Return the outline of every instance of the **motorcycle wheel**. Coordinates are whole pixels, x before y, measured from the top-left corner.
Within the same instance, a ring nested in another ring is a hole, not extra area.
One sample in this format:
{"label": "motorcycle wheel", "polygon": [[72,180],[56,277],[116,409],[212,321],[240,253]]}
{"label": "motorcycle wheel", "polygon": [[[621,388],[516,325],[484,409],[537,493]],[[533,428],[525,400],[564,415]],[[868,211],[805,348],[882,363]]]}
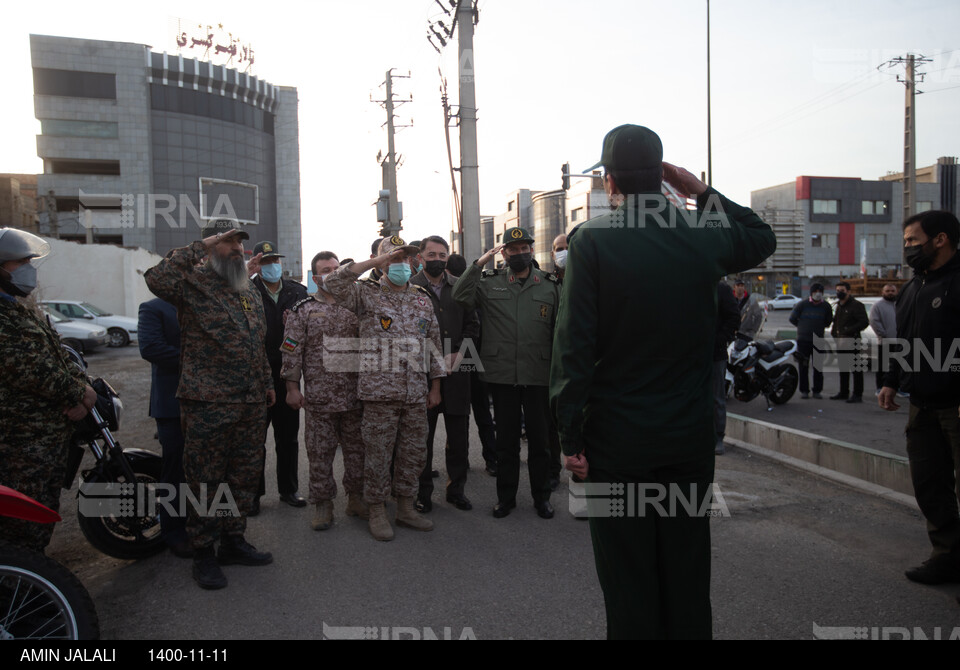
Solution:
{"label": "motorcycle wheel", "polygon": [[[115,558],[133,560],[149,557],[163,551],[167,545],[162,538],[159,518],[156,514],[148,516],[87,516],[78,513],[79,526],[87,540],[100,551]],[[159,483],[161,474],[161,458],[135,460],[131,464],[138,483],[147,485]],[[134,503],[131,497],[130,505],[132,509]]]}
{"label": "motorcycle wheel", "polygon": [[80,581],[62,565],[40,553],[0,541],[0,640],[98,640],[100,636],[98,617],[92,600]]}
{"label": "motorcycle wheel", "polygon": [[788,365],[779,373],[785,376],[780,385],[776,387],[770,395],[770,401],[775,404],[780,405],[785,404],[794,394],[798,386],[799,376],[796,367],[792,365]]}

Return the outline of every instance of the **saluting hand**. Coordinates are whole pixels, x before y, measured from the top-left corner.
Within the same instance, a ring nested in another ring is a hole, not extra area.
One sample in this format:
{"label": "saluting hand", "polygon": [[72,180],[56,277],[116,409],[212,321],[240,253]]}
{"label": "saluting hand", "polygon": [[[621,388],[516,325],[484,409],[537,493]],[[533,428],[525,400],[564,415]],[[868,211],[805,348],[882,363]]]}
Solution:
{"label": "saluting hand", "polygon": [[218,233],[203,239],[202,242],[208,251],[211,249],[217,244],[221,242],[230,242],[235,236],[241,232],[237,229],[231,229],[224,232]]}
{"label": "saluting hand", "polygon": [[663,161],[663,179],[685,197],[695,197],[706,191],[707,185],[687,170]]}
{"label": "saluting hand", "polygon": [[500,244],[489,250],[485,253],[477,260],[476,265],[481,267],[485,265],[491,261],[503,248],[505,244]]}
{"label": "saluting hand", "polygon": [[264,253],[260,252],[249,260],[246,265],[247,268],[248,278],[252,278],[256,274],[260,272],[261,266],[260,262]]}

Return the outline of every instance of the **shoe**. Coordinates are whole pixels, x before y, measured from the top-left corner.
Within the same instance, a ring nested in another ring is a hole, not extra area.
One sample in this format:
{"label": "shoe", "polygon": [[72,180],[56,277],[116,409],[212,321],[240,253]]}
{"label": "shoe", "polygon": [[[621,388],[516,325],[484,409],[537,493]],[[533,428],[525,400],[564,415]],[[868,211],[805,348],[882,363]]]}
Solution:
{"label": "shoe", "polygon": [[170,550],[177,558],[194,558],[194,551],[190,540],[186,539],[171,545],[170,546]]}
{"label": "shoe", "polygon": [[829,399],[834,400],[845,400],[849,399],[847,394],[838,393],[829,397]]}
{"label": "shoe", "polygon": [[398,526],[402,526],[420,531],[433,531],[433,522],[417,513],[414,506],[414,498],[411,496],[399,496],[397,503],[397,507],[396,522]]}
{"label": "shoe", "polygon": [[809,393],[803,392],[800,394],[800,398],[803,399],[809,399]]}
{"label": "shoe", "polygon": [[333,512],[333,504],[332,500],[325,500],[316,504],[315,514],[311,522],[311,526],[313,530],[317,531],[329,529],[333,524],[334,519]]}
{"label": "shoe", "polygon": [[260,498],[259,496],[254,499],[254,501],[250,510],[246,515],[249,519],[249,517],[254,517],[260,514]]}
{"label": "shoe", "polygon": [[307,500],[296,492],[280,495],[280,500],[293,507],[301,508],[307,506]]}
{"label": "shoe", "polygon": [[898,391],[896,395],[901,398],[909,398],[910,394],[905,392],[899,391]]}
{"label": "shoe", "polygon": [[543,501],[534,505],[537,511],[537,515],[541,518],[546,519],[552,519],[554,516],[554,510],[552,506],[549,501]]}
{"label": "shoe", "polygon": [[960,583],[960,564],[955,556],[948,554],[942,554],[925,561],[922,565],[905,570],[905,576],[912,581],[923,584],[934,585],[948,583]]}
{"label": "shoe", "polygon": [[862,396],[858,395],[853,395],[848,398],[845,402],[849,404],[858,403],[862,403],[863,401]]}
{"label": "shoe", "polygon": [[714,451],[715,455],[721,455],[725,454],[725,446],[723,440],[723,438],[719,438],[716,443]]}
{"label": "shoe", "polygon": [[194,555],[193,572],[193,578],[201,588],[212,590],[221,589],[227,586],[227,579],[220,568],[212,546],[196,550]]}
{"label": "shoe", "polygon": [[496,464],[486,463],[485,470],[487,474],[493,477],[497,476],[498,469]]}
{"label": "shoe", "polygon": [[559,486],[559,476],[551,476],[548,482],[549,488],[551,492],[555,492]]}
{"label": "shoe", "polygon": [[420,498],[419,496],[414,504],[414,509],[419,513],[430,513],[433,507],[432,504],[432,500],[429,498]]}
{"label": "shoe", "polygon": [[431,470],[431,478],[439,478],[440,474],[438,470]]}
{"label": "shoe", "polygon": [[823,399],[823,397],[821,393],[817,392],[813,392],[812,394],[812,398],[815,399]]}
{"label": "shoe", "polygon": [[369,519],[369,508],[363,500],[361,494],[348,494],[348,503],[345,512],[346,516],[354,516],[364,520]]}
{"label": "shoe", "polygon": [[503,518],[509,515],[511,510],[516,507],[516,501],[505,502],[498,502],[493,509],[493,516],[496,518]]}
{"label": "shoe", "polygon": [[368,526],[372,536],[379,541],[390,541],[394,539],[394,532],[389,523],[386,516],[385,504],[382,502],[369,505],[369,517]]}
{"label": "shoe", "polygon": [[268,552],[261,552],[246,541],[242,535],[232,536],[227,534],[221,541],[217,555],[217,559],[221,565],[235,564],[253,566],[260,566],[272,563],[272,555]]}
{"label": "shoe", "polygon": [[458,509],[464,511],[469,511],[473,509],[472,502],[462,494],[454,494],[452,495],[447,495],[446,500],[449,503],[454,505]]}

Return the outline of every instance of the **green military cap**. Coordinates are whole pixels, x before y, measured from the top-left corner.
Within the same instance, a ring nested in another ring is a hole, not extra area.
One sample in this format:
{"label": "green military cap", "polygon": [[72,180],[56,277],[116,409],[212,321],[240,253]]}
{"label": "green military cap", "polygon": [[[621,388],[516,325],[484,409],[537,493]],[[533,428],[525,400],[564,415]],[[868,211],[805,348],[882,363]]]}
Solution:
{"label": "green military cap", "polygon": [[236,220],[228,219],[218,219],[213,221],[203,228],[201,234],[202,238],[206,238],[218,234],[227,232],[233,229],[240,229],[237,238],[249,240],[249,234],[241,228]]}
{"label": "green military cap", "polygon": [[646,127],[630,124],[624,124],[608,132],[603,141],[601,160],[585,172],[589,172],[601,166],[609,172],[634,175],[638,177],[662,178],[662,162],[663,150],[661,140],[655,132]]}
{"label": "green military cap", "polygon": [[506,230],[503,235],[503,243],[508,244],[514,242],[524,242],[533,243],[535,240],[531,234],[525,229],[521,227],[513,227]]}

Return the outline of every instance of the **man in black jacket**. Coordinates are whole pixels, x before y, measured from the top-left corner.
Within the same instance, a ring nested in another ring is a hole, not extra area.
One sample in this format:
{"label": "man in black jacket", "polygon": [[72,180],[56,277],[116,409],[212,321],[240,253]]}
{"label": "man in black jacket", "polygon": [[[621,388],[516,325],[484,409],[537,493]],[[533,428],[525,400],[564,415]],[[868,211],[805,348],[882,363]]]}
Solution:
{"label": "man in black jacket", "polygon": [[[833,309],[823,298],[823,284],[813,283],[810,288],[810,296],[808,300],[798,303],[793,309],[789,318],[790,323],[797,327],[797,344],[798,348],[796,356],[799,364],[799,386],[802,399],[808,399],[810,389],[808,371],[813,350],[813,336],[823,339],[825,328],[830,326],[833,320]],[[813,397],[820,400],[823,387],[823,373],[816,365],[813,370]]]}
{"label": "man in black jacket", "polygon": [[[960,510],[958,506],[960,469],[960,373],[955,346],[960,336],[960,257],[956,252],[960,236],[960,221],[948,211],[927,211],[909,218],[904,224],[905,258],[916,273],[904,287],[895,305],[900,355],[889,356],[889,366],[877,401],[883,409],[893,411],[899,407],[895,400],[898,388],[910,394],[909,417],[905,431],[912,478],[917,502],[927,521],[928,534],[933,547],[931,557],[921,565],[907,570],[905,575],[913,581],[926,584],[960,582]],[[921,351],[940,352],[940,359],[933,361]]]}
{"label": "man in black jacket", "polygon": [[[274,243],[265,241],[255,245],[253,252],[254,258],[249,269],[257,269],[259,274],[253,281],[261,295],[267,324],[266,349],[273,377],[277,401],[269,410],[268,423],[273,425],[277,462],[277,485],[281,501],[295,507],[306,507],[306,500],[298,492],[298,452],[299,412],[289,407],[286,402],[286,385],[280,374],[282,363],[281,345],[284,337],[284,323],[286,314],[298,302],[308,297],[306,287],[295,281],[283,278],[281,261],[283,257]],[[262,473],[259,496],[265,495],[265,481]],[[259,512],[259,498],[254,509]],[[264,441],[266,437],[266,425],[264,431]],[[264,447],[264,461],[267,454]]]}
{"label": "man in black jacket", "polygon": [[[860,362],[860,333],[869,326],[869,319],[864,305],[850,295],[851,287],[848,282],[842,281],[836,284],[836,293],[838,300],[831,333],[835,340],[838,356],[845,356],[852,361],[852,365],[841,363],[840,380],[840,391],[829,398],[833,400],[844,400],[848,403],[862,403],[864,377]],[[849,390],[849,380],[851,372],[849,368],[853,369],[854,386],[852,395]]]}
{"label": "man in black jacket", "polygon": [[718,284],[718,315],[716,329],[713,362],[713,377],[715,402],[714,413],[716,438],[715,455],[721,455],[725,453],[724,442],[726,419],[726,384],[727,346],[733,341],[740,322],[740,312],[737,300],[730,285],[721,280]]}

